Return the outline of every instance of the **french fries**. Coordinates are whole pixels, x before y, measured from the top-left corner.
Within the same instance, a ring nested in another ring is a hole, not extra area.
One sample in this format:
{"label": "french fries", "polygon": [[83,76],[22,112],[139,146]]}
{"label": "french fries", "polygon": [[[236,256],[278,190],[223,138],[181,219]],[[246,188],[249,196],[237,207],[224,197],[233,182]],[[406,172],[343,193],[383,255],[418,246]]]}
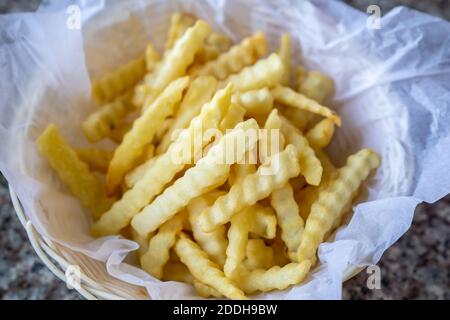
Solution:
{"label": "french fries", "polygon": [[94,222],[90,230],[93,237],[119,236],[136,242],[139,246],[136,265],[159,281],[177,281],[191,285],[201,297],[247,299],[247,295],[284,289],[303,282],[317,261],[316,254],[319,246],[342,225],[348,223],[352,207],[361,185],[380,164],[380,158],[370,149],[364,149],[349,157],[346,166],[337,168],[325,151],[341,123],[341,118],[330,106],[334,89],[333,79],[324,73],[293,65],[293,38],[283,33],[278,50],[266,57],[268,46],[265,33],[258,32],[235,45],[227,35],[212,30],[206,22],[186,13],[176,13],[172,17],[164,52],[160,54],[150,43],[139,58],[94,81],[92,88],[92,99],[101,106],[83,121],[81,128],[89,142],[94,143],[107,138],[118,144],[113,152],[93,146],[73,150],[60,134],[55,125],[49,125],[37,140],[38,150],[81,204],[92,211]]}
{"label": "french fries", "polygon": [[41,155],[47,159],[50,165],[56,172],[63,183],[69,188],[73,195],[80,199],[81,203],[92,211],[94,219],[98,219],[103,212],[109,208],[113,201],[106,196],[105,190],[101,182],[90,172],[87,164],[80,160],[76,153],[64,139],[61,135],[58,128],[54,124],[50,124],[37,140],[37,146]]}

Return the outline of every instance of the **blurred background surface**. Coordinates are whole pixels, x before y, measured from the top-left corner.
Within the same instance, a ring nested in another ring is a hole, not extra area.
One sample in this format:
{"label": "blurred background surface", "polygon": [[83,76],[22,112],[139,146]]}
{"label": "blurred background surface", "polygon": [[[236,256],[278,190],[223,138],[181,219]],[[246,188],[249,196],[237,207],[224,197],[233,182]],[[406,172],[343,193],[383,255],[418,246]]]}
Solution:
{"label": "blurred background surface", "polygon": [[[369,290],[366,284],[369,274],[363,271],[343,285],[343,299],[450,299],[450,195],[434,204],[421,204],[416,210],[412,227],[399,241],[384,254],[379,264],[381,271],[381,290]],[[0,299],[83,299],[77,292],[67,289],[66,284],[55,277],[38,258],[28,241],[26,234],[14,212],[9,196],[6,180],[0,175]],[[407,0],[346,0],[345,2],[363,11],[373,4],[380,6],[383,15],[396,6],[402,5],[450,20],[450,0],[429,0],[425,1]],[[40,4],[41,0],[0,0],[0,13],[27,11],[35,11]]]}

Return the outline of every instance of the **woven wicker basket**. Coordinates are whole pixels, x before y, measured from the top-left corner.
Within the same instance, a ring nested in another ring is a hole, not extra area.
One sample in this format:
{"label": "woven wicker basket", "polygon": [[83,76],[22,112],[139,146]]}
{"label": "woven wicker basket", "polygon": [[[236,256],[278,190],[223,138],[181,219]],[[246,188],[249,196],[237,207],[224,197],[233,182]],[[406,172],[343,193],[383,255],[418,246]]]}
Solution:
{"label": "woven wicker basket", "polygon": [[[58,278],[67,283],[66,272],[67,268],[72,265],[80,266],[81,270],[81,279],[80,286],[75,288],[84,298],[91,300],[99,300],[150,299],[144,287],[135,286],[117,279],[107,273],[104,263],[95,260],[81,253],[72,250],[66,247],[54,242],[38,233],[26,215],[18,197],[11,186],[9,186],[10,196],[17,215],[19,219],[26,231],[29,239],[34,250],[42,261]],[[363,267],[357,267],[348,271],[344,279],[344,282],[356,275],[364,269]],[[96,269],[96,273],[91,271]],[[98,270],[102,271],[100,274]]]}

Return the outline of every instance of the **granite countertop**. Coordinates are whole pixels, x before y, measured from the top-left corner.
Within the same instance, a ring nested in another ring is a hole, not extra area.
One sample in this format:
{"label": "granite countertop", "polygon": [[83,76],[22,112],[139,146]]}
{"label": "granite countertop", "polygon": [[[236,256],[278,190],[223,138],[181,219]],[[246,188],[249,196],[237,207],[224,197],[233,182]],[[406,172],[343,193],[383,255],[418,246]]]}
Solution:
{"label": "granite countertop", "polygon": [[[434,204],[423,204],[418,206],[411,229],[392,247],[384,254],[379,264],[381,271],[381,289],[369,290],[366,285],[368,274],[364,271],[343,285],[343,299],[450,299],[450,195]],[[1,249],[0,270],[0,299],[82,299],[77,292],[67,289],[66,284],[58,279],[45,267],[31,247],[24,230],[15,214],[10,200],[6,181],[0,173],[0,245]],[[450,1],[444,0],[417,1],[411,0],[347,0],[346,2],[364,11],[371,4],[378,4],[384,13],[397,5],[406,5],[450,20]],[[32,11],[39,5],[39,0],[18,1],[0,0],[0,13],[25,10]]]}

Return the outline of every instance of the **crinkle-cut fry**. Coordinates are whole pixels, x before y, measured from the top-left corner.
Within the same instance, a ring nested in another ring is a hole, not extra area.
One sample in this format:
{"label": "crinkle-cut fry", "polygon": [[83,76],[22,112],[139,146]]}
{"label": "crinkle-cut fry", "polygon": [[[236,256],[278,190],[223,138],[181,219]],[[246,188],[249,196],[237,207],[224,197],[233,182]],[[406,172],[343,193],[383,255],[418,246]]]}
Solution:
{"label": "crinkle-cut fry", "polygon": [[233,215],[263,199],[270,195],[271,192],[283,186],[291,178],[300,174],[300,168],[298,160],[297,151],[294,146],[290,145],[281,152],[272,157],[269,166],[265,165],[260,166],[256,172],[245,177],[242,182],[232,186],[227,194],[217,199],[213,206],[206,209],[201,215],[201,225],[204,231],[209,232],[221,225],[230,221]]}
{"label": "crinkle-cut fry", "polygon": [[160,60],[161,58],[159,54],[153,45],[154,44],[149,43],[146,48],[145,55],[147,72],[149,72],[153,71]]}
{"label": "crinkle-cut fry", "polygon": [[334,93],[334,81],[328,76],[320,72],[316,71],[311,71],[304,74],[299,86],[299,92],[312,99],[320,103],[325,103]]}
{"label": "crinkle-cut fry", "polygon": [[261,137],[259,147],[259,159],[260,163],[264,163],[270,159],[273,155],[279,152],[284,148],[284,138],[281,132],[282,121],[278,115],[278,110],[274,109],[268,116],[264,125],[264,131],[261,131]]}
{"label": "crinkle-cut fry", "polygon": [[226,132],[226,130],[230,130],[234,128],[237,124],[243,121],[244,121],[244,116],[247,110],[238,104],[232,102],[229,108],[227,113],[224,118],[221,122],[219,127],[222,132]]}
{"label": "crinkle-cut fry", "polygon": [[170,250],[174,245],[176,241],[176,237],[179,232],[181,232],[183,225],[183,220],[187,218],[187,213],[183,210],[169,220],[162,224],[157,233],[150,240],[147,252],[140,257],[141,265],[144,270],[156,278],[162,279],[164,266],[169,260],[170,255],[169,254]]}
{"label": "crinkle-cut fry", "polygon": [[174,118],[174,122],[162,139],[157,148],[157,154],[160,154],[166,151],[171,143],[177,139],[181,129],[188,127],[193,118],[195,118],[201,111],[203,105],[211,99],[216,89],[217,82],[214,77],[206,76],[196,78],[192,81],[186,93]]}
{"label": "crinkle-cut fry", "polygon": [[149,170],[155,165],[156,161],[160,155],[156,155],[135,168],[125,176],[125,186],[128,188],[132,188],[145,174],[147,170]]}
{"label": "crinkle-cut fry", "polygon": [[273,266],[274,260],[274,253],[271,247],[266,245],[263,239],[249,239],[247,244],[246,253],[246,259],[244,262],[245,267],[250,270],[261,269],[266,269]]}
{"label": "crinkle-cut fry", "polygon": [[110,103],[104,105],[90,115],[89,115],[87,119],[83,121],[81,127],[85,135],[91,143],[95,143],[106,137],[108,137],[120,122],[130,113],[135,110],[135,108],[131,101],[132,91],[130,91],[120,96]]}
{"label": "crinkle-cut fry", "polygon": [[207,285],[196,279],[193,280],[193,285],[200,297],[207,298],[211,297],[215,298],[219,298],[223,297],[223,295],[213,287]]}
{"label": "crinkle-cut fry", "polygon": [[196,198],[191,201],[188,206],[187,209],[189,213],[189,219],[192,229],[193,237],[202,249],[207,253],[211,260],[220,266],[224,265],[226,254],[225,254],[228,243],[225,225],[218,228],[212,232],[208,233],[204,232],[201,228],[198,219],[201,212],[206,208],[213,204],[216,199],[225,192],[223,192],[216,190]]}
{"label": "crinkle-cut fry", "polygon": [[112,159],[113,151],[101,149],[87,148],[83,148],[81,149],[76,149],[76,152],[81,161],[85,162],[88,166],[90,170],[97,171],[104,173],[107,171],[109,163]]}
{"label": "crinkle-cut fry", "polygon": [[247,163],[243,164],[234,164],[232,165],[229,178],[229,182],[230,186],[231,186],[237,183],[240,183],[247,175],[252,174],[256,172],[256,165],[252,163]]}
{"label": "crinkle-cut fry", "polygon": [[145,145],[151,142],[157,130],[168,116],[172,115],[175,104],[181,100],[183,91],[189,85],[189,77],[183,77],[171,83],[151,106],[145,110],[141,116],[134,122],[131,129],[124,137],[122,142],[115,150],[113,158],[110,163],[107,176],[107,192],[112,195],[116,189],[120,184],[125,174],[132,169],[135,162],[141,155]]}
{"label": "crinkle-cut fry", "polygon": [[171,24],[169,29],[168,38],[165,47],[166,51],[170,50],[174,46],[178,39],[182,37],[189,28],[193,26],[196,20],[194,16],[184,13],[174,13],[171,18]]}
{"label": "crinkle-cut fry", "polygon": [[260,89],[266,87],[272,88],[278,85],[283,75],[284,69],[283,63],[277,54],[271,54],[268,58],[260,60],[253,65],[246,67],[236,74],[231,75],[220,83],[218,87],[224,87],[229,83],[233,84],[234,91],[241,92]]}
{"label": "crinkle-cut fry", "polygon": [[[256,132],[259,128],[254,119],[250,119],[245,122],[240,123],[233,130],[222,137],[219,141],[207,154],[204,158],[200,159],[194,167],[187,170],[183,177],[177,180],[174,184],[169,187],[150,204],[132,219],[132,225],[142,236],[153,231],[170,218],[177,212],[185,207],[192,199],[205,193],[223,184],[228,177],[231,164],[239,162],[247,150],[254,147],[257,142],[257,135],[249,135],[248,132]],[[237,147],[238,140],[248,136],[244,143],[243,148]]]}
{"label": "crinkle-cut fry", "polygon": [[282,85],[289,86],[290,82],[290,75],[292,55],[292,48],[290,35],[288,33],[284,33],[280,39],[280,46],[277,51],[278,54],[282,60],[284,65],[284,73],[281,82]]}
{"label": "crinkle-cut fry", "polygon": [[272,94],[268,88],[264,88],[257,90],[253,90],[245,92],[239,92],[233,95],[233,101],[238,103],[246,109],[246,114],[250,117],[259,116],[263,116],[268,114],[272,111],[274,104],[274,100]]}
{"label": "crinkle-cut fry", "polygon": [[132,99],[132,103],[135,108],[139,108],[140,109],[144,105],[147,95],[149,95],[151,91],[148,86],[144,83],[142,83],[135,86],[133,95]]}
{"label": "crinkle-cut fry", "polygon": [[238,280],[236,280],[240,287],[245,293],[250,294],[254,293],[258,291],[265,292],[271,291],[277,289],[282,290],[292,285],[301,283],[306,277],[311,267],[311,260],[305,260],[300,263],[293,262],[285,265],[283,267],[275,266],[267,270],[263,269],[258,269],[251,271],[246,270],[241,272]]}
{"label": "crinkle-cut fry", "polygon": [[162,279],[164,281],[173,281],[182,282],[190,284],[193,284],[194,278],[190,272],[186,265],[180,262],[173,261],[169,261],[165,264]]}
{"label": "crinkle-cut fry", "polygon": [[186,74],[187,67],[192,64],[195,55],[203,45],[204,41],[211,31],[209,26],[204,20],[199,20],[191,27],[190,27],[176,43],[163,59],[160,66],[155,74],[150,90],[151,91],[146,100],[145,104],[148,104],[154,101],[167,85],[174,80]]}
{"label": "crinkle-cut fry", "polygon": [[206,41],[206,44],[209,45],[213,46],[219,50],[219,52],[224,52],[228,50],[233,44],[232,40],[227,36],[225,34],[217,32],[211,32]]}
{"label": "crinkle-cut fry", "polygon": [[286,143],[293,144],[298,151],[299,155],[301,171],[307,182],[312,185],[319,185],[320,181],[321,181],[323,169],[321,165],[320,161],[316,156],[314,151],[309,145],[308,141],[297,128],[293,125],[284,117],[280,116],[282,122],[282,126],[281,130],[286,140]]}
{"label": "crinkle-cut fry", "polygon": [[293,125],[301,131],[302,131],[303,133],[310,123],[312,119],[316,115],[307,111],[295,108],[287,107],[285,111],[284,109],[283,115],[290,120]]}
{"label": "crinkle-cut fry", "polygon": [[56,125],[50,124],[39,137],[36,142],[39,151],[42,156],[46,158],[51,167],[55,170],[60,179],[69,189],[74,196],[78,198],[83,205],[91,210],[93,215],[94,219],[98,219],[102,213],[109,209],[114,200],[106,196],[104,187],[94,174],[91,173],[86,163],[80,160],[76,152],[65,140],[61,135]]}
{"label": "crinkle-cut fry", "polygon": [[271,246],[272,249],[274,254],[274,265],[283,266],[291,262],[291,261],[287,253],[287,249],[286,245],[281,238],[281,231],[279,230],[278,229],[274,240]]}
{"label": "crinkle-cut fry", "polygon": [[199,115],[192,120],[188,129],[181,133],[175,142],[171,144],[167,152],[160,155],[153,166],[151,166],[132,188],[125,193],[120,200],[115,203],[109,211],[105,213],[102,217],[93,227],[91,231],[96,236],[100,236],[116,234],[119,230],[128,225],[133,216],[135,215],[157,195],[163,190],[164,186],[172,180],[178,172],[182,171],[186,163],[192,163],[192,153],[183,153],[179,154],[179,150],[187,145],[195,148],[196,141],[199,141],[199,147],[202,148],[210,141],[203,140],[203,131],[212,128],[217,128],[221,120],[227,111],[231,100],[231,86],[217,92],[214,96],[211,102],[204,105]]}
{"label": "crinkle-cut fry", "polygon": [[155,143],[158,143],[165,135],[172,126],[174,122],[174,118],[166,118],[160,127],[156,132],[154,137]]}
{"label": "crinkle-cut fry", "polygon": [[319,122],[306,133],[306,138],[308,139],[309,143],[313,148],[317,149],[321,149],[327,147],[330,142],[334,134],[335,129],[333,120],[329,119],[330,118],[325,118]]}
{"label": "crinkle-cut fry", "polygon": [[304,227],[304,222],[299,213],[299,207],[295,201],[293,189],[289,183],[286,183],[283,187],[273,192],[271,196],[271,204],[275,211],[277,216],[277,220],[281,230],[281,237],[290,252],[296,252],[300,244]]}
{"label": "crinkle-cut fry", "polygon": [[345,166],[339,169],[336,177],[330,181],[326,188],[321,191],[316,202],[312,205],[310,213],[307,218],[302,240],[297,252],[299,262],[314,257],[318,248],[319,244],[323,241],[325,234],[329,231],[337,217],[341,216],[344,208],[358,189],[364,180],[366,180],[370,173],[378,167],[380,163],[378,155],[369,149],[364,149],[349,157]]}
{"label": "crinkle-cut fry", "polygon": [[109,138],[116,143],[119,144],[123,141],[123,138],[127,132],[129,132],[133,124],[133,121],[124,120],[119,123],[109,134]]}
{"label": "crinkle-cut fry", "polygon": [[98,105],[102,105],[113,100],[127,91],[133,88],[144,76],[146,72],[146,64],[144,56],[134,60],[133,60],[113,71],[104,75],[100,78],[93,81],[92,88],[92,96],[94,100]]}
{"label": "crinkle-cut fry", "polygon": [[335,112],[328,108],[321,105],[317,102],[313,100],[302,94],[296,92],[290,88],[279,85],[271,90],[275,100],[289,107],[300,109],[306,111],[320,115],[333,120],[336,125],[341,126],[341,119]]}
{"label": "crinkle-cut fry", "polygon": [[277,220],[273,209],[269,206],[263,206],[258,203],[245,209],[251,217],[251,224],[249,228],[249,232],[263,238],[268,239],[274,239],[276,235],[277,224]]}
{"label": "crinkle-cut fry", "polygon": [[192,74],[193,76],[202,75],[210,75],[215,77],[220,80],[223,80],[231,74],[239,72],[245,67],[254,64],[259,58],[267,53],[267,42],[264,33],[258,32],[252,36],[244,39],[241,43],[232,47],[226,52],[222,54],[215,60],[209,62],[202,66],[197,70],[193,70]]}
{"label": "crinkle-cut fry", "polygon": [[203,283],[215,289],[227,298],[234,299],[247,299],[243,293],[236,285],[233,281],[225,277],[224,273],[220,269],[220,267],[210,260],[205,252],[201,250],[199,246],[196,243],[189,239],[187,235],[181,233],[175,246],[175,250],[180,259],[188,268],[194,277]]}

